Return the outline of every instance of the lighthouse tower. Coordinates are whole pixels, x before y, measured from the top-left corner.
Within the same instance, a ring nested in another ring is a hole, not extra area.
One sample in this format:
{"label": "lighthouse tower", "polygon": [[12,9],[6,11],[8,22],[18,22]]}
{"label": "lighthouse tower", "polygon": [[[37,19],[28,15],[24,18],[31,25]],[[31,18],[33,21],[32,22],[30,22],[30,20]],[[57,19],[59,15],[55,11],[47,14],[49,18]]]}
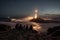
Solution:
{"label": "lighthouse tower", "polygon": [[38,16],[38,10],[35,10],[34,14],[34,18],[35,20]]}

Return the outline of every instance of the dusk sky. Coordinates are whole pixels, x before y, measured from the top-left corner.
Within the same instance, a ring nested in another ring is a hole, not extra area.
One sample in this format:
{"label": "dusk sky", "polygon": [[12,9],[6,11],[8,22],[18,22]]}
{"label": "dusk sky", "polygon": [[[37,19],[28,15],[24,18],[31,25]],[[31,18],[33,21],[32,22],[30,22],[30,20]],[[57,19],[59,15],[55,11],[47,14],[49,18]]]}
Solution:
{"label": "dusk sky", "polygon": [[10,16],[14,17],[12,16],[22,16],[20,17],[28,15],[32,15],[34,10],[37,9],[39,10],[39,15],[42,14],[60,14],[60,0],[0,0],[0,17],[5,17]]}

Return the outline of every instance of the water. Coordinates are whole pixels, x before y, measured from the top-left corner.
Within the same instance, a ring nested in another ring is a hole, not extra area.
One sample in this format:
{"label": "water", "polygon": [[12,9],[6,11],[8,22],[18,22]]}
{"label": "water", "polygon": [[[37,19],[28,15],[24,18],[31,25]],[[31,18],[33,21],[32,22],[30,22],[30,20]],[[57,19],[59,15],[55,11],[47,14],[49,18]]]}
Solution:
{"label": "water", "polygon": [[[48,28],[51,28],[56,26],[60,26],[60,23],[42,23],[30,22],[23,22],[19,24],[26,25],[33,25],[33,29],[38,31],[45,32],[46,32]],[[12,29],[15,28],[16,22],[1,22],[0,20],[0,24],[5,24],[11,26]]]}
{"label": "water", "polygon": [[43,33],[44,32],[47,31],[48,28],[52,28],[56,26],[60,26],[60,23],[40,23],[42,28]]}
{"label": "water", "polygon": [[31,24],[36,26],[33,26],[33,29],[41,32],[45,32],[49,29],[47,28],[52,28],[56,26],[60,26],[60,23],[40,23],[32,22],[28,22]]}

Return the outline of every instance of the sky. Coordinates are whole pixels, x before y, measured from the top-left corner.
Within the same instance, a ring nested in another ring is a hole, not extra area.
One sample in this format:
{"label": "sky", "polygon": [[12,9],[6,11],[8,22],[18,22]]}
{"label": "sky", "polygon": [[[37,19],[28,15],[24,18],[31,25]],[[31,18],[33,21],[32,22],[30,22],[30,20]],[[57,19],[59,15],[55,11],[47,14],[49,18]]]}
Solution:
{"label": "sky", "polygon": [[20,16],[21,17],[34,14],[34,10],[37,9],[39,14],[39,15],[44,14],[60,14],[60,0],[0,0],[0,17],[9,17],[7,16],[15,17]]}

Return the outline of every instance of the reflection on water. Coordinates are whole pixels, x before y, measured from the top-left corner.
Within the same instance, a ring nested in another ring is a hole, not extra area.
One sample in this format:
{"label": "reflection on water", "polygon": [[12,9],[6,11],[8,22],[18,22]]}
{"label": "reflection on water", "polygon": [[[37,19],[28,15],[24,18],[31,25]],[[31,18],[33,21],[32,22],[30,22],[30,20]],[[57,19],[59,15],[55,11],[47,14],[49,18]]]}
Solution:
{"label": "reflection on water", "polygon": [[40,24],[39,23],[31,22],[33,26],[33,29],[37,31],[41,30],[42,28]]}
{"label": "reflection on water", "polygon": [[60,26],[60,23],[41,23],[31,22],[32,26],[33,24],[33,29],[41,32],[46,32],[48,28],[51,28],[56,26]]}

